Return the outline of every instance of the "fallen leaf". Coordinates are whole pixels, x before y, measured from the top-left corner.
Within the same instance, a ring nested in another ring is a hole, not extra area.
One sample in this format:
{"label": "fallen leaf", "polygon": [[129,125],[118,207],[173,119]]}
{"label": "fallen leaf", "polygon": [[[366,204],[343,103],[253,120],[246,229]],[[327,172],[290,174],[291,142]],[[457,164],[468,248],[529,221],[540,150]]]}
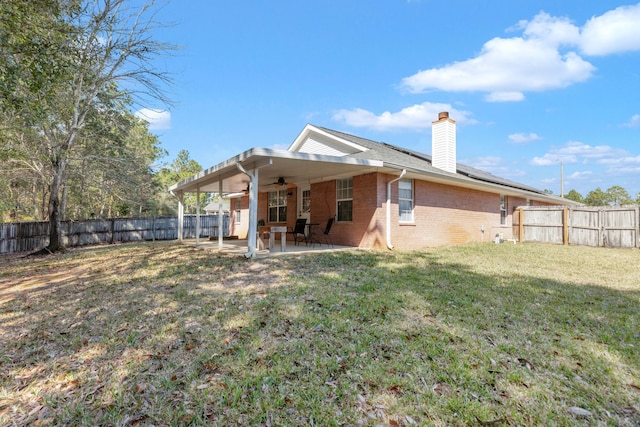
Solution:
{"label": "fallen leaf", "polygon": [[528,369],[530,370],[534,370],[534,367],[532,363],[526,359],[524,358],[517,358],[518,362],[520,363]]}
{"label": "fallen leaf", "polygon": [[487,426],[491,426],[499,424],[502,424],[506,422],[506,418],[504,417],[499,418],[499,419],[488,421],[483,421],[479,418],[476,415],[476,420],[481,424],[479,425]]}
{"label": "fallen leaf", "polygon": [[401,389],[399,385],[394,385],[388,389],[388,391],[397,396],[402,395],[402,393]]}
{"label": "fallen leaf", "polygon": [[592,416],[591,412],[585,409],[578,407],[573,406],[568,408],[568,411],[573,414],[579,416],[587,417]]}
{"label": "fallen leaf", "polygon": [[440,382],[434,385],[432,389],[436,394],[443,395],[447,395],[451,393],[451,390],[449,386],[445,383]]}

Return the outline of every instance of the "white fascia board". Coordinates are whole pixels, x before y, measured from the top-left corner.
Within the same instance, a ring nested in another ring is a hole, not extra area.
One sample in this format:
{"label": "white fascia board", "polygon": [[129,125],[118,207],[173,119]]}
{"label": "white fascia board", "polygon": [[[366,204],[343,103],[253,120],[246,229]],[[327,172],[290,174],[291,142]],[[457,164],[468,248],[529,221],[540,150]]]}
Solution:
{"label": "white fascia board", "polygon": [[251,157],[254,149],[250,149],[246,151],[198,173],[191,177],[181,181],[169,187],[169,191],[175,191],[194,183],[199,180],[213,174],[221,174],[223,170],[230,168],[236,168],[236,164]]}
{"label": "white fascia board", "polygon": [[369,151],[369,149],[354,143],[338,137],[314,126],[313,125],[307,124],[303,130],[293,142],[287,150],[287,151],[296,152],[308,138],[312,132],[316,133],[330,139],[340,142],[340,143],[353,148],[361,152]]}
{"label": "white fascia board", "polygon": [[171,192],[181,191],[194,191],[190,188],[198,185],[199,181],[207,181],[211,179],[212,175],[222,179],[238,173],[236,165],[241,164],[246,169],[253,169],[271,163],[274,158],[333,163],[348,165],[368,166],[377,168],[383,166],[383,161],[361,159],[349,157],[342,157],[304,153],[293,152],[285,150],[280,150],[264,148],[253,148],[226,160],[191,177],[172,185],[168,190]]}

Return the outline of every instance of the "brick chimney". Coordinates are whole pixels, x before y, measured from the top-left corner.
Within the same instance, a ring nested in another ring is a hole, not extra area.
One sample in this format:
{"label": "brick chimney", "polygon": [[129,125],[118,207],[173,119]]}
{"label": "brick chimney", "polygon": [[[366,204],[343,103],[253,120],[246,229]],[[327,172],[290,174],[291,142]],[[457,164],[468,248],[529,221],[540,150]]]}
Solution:
{"label": "brick chimney", "polygon": [[448,112],[442,112],[438,114],[438,120],[432,123],[432,165],[447,172],[456,173],[456,121],[450,118]]}

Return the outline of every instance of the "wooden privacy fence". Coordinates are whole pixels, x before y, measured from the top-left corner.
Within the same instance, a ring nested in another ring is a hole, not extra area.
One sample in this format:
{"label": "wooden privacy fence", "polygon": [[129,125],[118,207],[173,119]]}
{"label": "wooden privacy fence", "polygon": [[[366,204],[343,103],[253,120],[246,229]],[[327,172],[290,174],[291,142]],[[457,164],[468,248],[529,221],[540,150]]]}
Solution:
{"label": "wooden privacy fence", "polygon": [[[121,218],[100,219],[77,221],[62,221],[61,225],[62,245],[69,247],[106,243],[158,240],[175,240],[178,236],[178,217]],[[49,242],[49,222],[20,222],[0,224],[0,254],[37,250],[46,246]],[[200,215],[200,237],[217,237],[219,228],[218,215]],[[183,238],[195,238],[196,230],[196,215],[185,215],[183,223]],[[223,236],[227,237],[229,233],[229,215],[223,215]]]}
{"label": "wooden privacy fence", "polygon": [[549,207],[518,207],[519,219],[514,225],[514,230],[518,236],[518,240],[524,242],[538,242],[558,244],[566,244],[605,247],[636,248],[640,247],[640,205],[631,206],[599,207],[565,207],[561,206]]}

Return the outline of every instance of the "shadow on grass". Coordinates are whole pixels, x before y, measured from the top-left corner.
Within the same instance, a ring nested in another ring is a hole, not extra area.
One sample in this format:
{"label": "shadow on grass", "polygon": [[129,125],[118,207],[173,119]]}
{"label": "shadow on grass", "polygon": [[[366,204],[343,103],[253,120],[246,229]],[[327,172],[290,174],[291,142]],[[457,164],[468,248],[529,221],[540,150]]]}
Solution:
{"label": "shadow on grass", "polygon": [[592,412],[584,421],[632,425],[637,422],[638,392],[631,385],[638,386],[638,291],[622,291],[585,282],[574,284],[519,273],[487,273],[455,260],[461,253],[436,251],[404,253],[353,252],[249,261],[218,256],[177,245],[158,244],[80,251],[53,259],[36,260],[14,267],[12,294],[7,294],[9,280],[3,276],[2,339],[0,350],[3,359],[1,421],[83,424],[335,425],[388,423],[402,425],[544,424],[571,425],[582,420],[566,408],[579,407]]}

